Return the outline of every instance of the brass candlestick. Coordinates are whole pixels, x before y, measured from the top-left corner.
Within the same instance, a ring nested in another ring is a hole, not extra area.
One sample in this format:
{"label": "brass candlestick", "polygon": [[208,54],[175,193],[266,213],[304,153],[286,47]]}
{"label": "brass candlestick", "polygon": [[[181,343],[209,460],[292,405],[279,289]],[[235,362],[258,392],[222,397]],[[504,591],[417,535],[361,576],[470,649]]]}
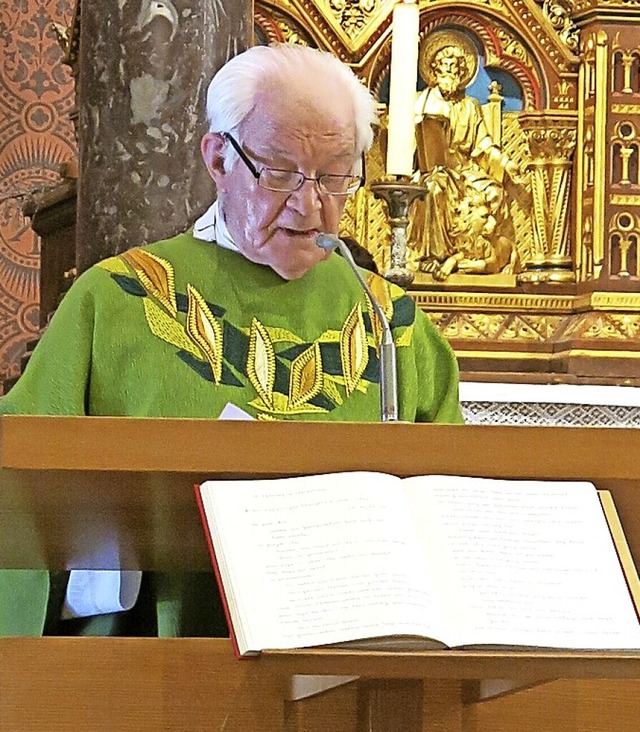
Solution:
{"label": "brass candlestick", "polygon": [[402,287],[407,287],[414,280],[414,273],[407,266],[407,229],[409,221],[408,212],[412,203],[426,194],[426,187],[417,184],[406,182],[379,181],[371,184],[370,188],[375,197],[386,202],[391,231],[390,266],[384,274],[385,278]]}

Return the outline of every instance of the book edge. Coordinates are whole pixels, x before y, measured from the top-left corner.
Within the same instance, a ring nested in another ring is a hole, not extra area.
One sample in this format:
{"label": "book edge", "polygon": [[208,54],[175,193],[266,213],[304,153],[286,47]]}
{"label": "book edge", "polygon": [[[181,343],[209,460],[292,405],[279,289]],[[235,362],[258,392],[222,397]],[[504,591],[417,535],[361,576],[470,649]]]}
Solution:
{"label": "book edge", "polygon": [[614,546],[637,616],[640,622],[640,578],[621,522],[615,504],[612,493],[608,490],[598,489],[597,491]]}
{"label": "book edge", "polygon": [[229,632],[234,652],[237,659],[241,660],[253,657],[259,654],[245,653],[241,652],[233,623],[232,621],[229,603],[222,579],[219,565],[213,544],[211,533],[202,497],[200,484],[195,484],[194,489],[197,505],[204,531],[208,551],[211,561],[215,580],[219,590],[220,597],[222,601],[223,609]]}

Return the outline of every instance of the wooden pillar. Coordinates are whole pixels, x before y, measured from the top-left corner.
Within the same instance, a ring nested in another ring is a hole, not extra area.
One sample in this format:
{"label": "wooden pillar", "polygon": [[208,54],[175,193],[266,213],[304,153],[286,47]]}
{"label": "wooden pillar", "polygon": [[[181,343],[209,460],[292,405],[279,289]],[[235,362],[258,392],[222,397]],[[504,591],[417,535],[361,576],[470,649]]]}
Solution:
{"label": "wooden pillar", "polygon": [[76,259],[78,274],[103,258],[135,246],[167,237],[187,228],[213,200],[213,186],[200,157],[200,138],[205,130],[205,99],[208,82],[217,69],[227,60],[248,46],[252,37],[253,0],[205,0],[195,3],[184,0],[116,2],[107,10],[103,0],[82,0],[77,95],[80,169]]}
{"label": "wooden pillar", "polygon": [[383,679],[361,681],[358,716],[357,732],[417,732],[422,729],[423,690],[421,680]]}

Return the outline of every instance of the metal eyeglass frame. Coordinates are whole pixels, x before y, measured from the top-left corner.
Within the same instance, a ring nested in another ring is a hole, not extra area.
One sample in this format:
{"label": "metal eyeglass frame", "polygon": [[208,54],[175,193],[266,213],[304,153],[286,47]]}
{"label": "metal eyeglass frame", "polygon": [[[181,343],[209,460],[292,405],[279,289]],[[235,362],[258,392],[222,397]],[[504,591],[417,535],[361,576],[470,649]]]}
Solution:
{"label": "metal eyeglass frame", "polygon": [[[244,151],[241,146],[229,132],[223,132],[222,135],[224,139],[229,141],[240,158],[254,177],[260,186],[268,190],[281,193],[293,193],[301,188],[305,181],[313,181],[317,186],[319,191],[327,195],[336,196],[348,196],[357,191],[364,184],[364,176],[346,175],[323,174],[317,177],[312,177],[306,176],[299,171],[295,171],[272,168],[265,166],[259,170],[250,159]],[[298,183],[296,187],[284,189],[266,186],[260,181],[263,171],[274,171],[283,173],[287,173],[293,176],[298,176]],[[353,179],[354,183],[353,187],[343,192],[336,192],[328,190],[322,181],[327,177],[345,179],[343,180]]]}

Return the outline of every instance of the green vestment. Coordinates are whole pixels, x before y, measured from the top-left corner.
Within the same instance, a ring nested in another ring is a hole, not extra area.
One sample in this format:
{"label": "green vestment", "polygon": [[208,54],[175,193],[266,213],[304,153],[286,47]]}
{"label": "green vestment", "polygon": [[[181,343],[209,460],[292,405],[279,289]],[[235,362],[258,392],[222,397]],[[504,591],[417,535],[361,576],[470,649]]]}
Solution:
{"label": "green vestment", "polygon": [[[297,280],[285,281],[268,267],[252,263],[238,253],[197,239],[189,232],[100,262],[78,278],[57,310],[17,385],[0,402],[1,413],[52,415],[92,415],[217,418],[229,402],[259,419],[378,421],[380,412],[378,344],[379,330],[371,306],[346,261],[334,254]],[[370,273],[370,285],[389,317],[397,347],[399,417],[405,421],[460,422],[457,369],[451,348],[403,291]],[[0,573],[0,634],[35,635],[42,633],[50,579],[46,571],[4,571]],[[159,634],[180,634],[185,624],[185,609],[194,599],[187,575],[162,582],[157,594]]]}

